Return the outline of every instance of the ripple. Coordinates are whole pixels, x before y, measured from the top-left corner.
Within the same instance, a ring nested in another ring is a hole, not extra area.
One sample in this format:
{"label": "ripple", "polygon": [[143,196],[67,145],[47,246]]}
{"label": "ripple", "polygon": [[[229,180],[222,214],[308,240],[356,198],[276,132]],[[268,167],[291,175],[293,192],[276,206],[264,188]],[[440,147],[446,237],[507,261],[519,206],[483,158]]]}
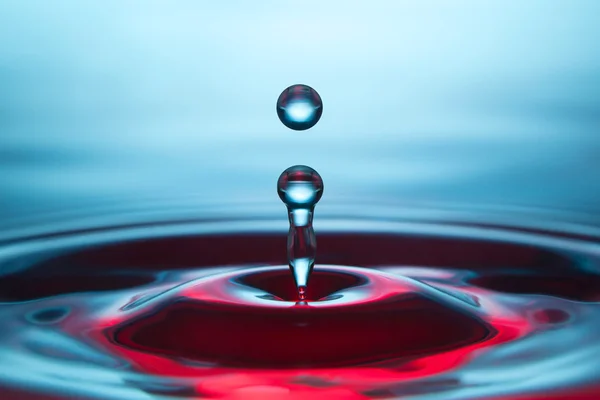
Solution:
{"label": "ripple", "polygon": [[[60,365],[50,380],[28,376],[27,390],[61,393],[67,386],[79,394],[108,385],[98,376],[111,376],[111,389],[132,393],[185,397],[282,390],[306,394],[316,389],[372,397],[444,395],[452,399],[524,393],[510,374],[529,377],[534,370],[538,380],[527,385],[527,392],[543,392],[557,385],[579,387],[598,376],[594,355],[600,338],[593,327],[600,321],[598,278],[598,244],[584,237],[499,226],[368,219],[322,218],[317,230],[319,253],[306,304],[295,304],[293,280],[285,263],[285,224],[268,218],[146,223],[142,226],[107,227],[12,241],[0,246],[0,312],[6,325],[0,334],[0,353],[36,371],[48,370],[44,365]],[[578,359],[578,366],[559,379],[553,376],[554,364]],[[3,368],[2,384],[23,391],[22,378]],[[77,365],[95,373],[77,380]]]}

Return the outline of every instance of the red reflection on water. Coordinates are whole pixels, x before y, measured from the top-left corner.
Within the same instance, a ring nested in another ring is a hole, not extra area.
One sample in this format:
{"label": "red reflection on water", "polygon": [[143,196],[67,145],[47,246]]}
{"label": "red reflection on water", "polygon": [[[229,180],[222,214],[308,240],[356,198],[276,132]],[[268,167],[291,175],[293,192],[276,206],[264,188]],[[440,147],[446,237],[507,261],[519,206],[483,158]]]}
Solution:
{"label": "red reflection on water", "polygon": [[[399,285],[397,281],[372,276],[365,270],[366,279],[379,285],[365,299],[342,306],[281,306],[288,303],[273,301],[273,307],[230,302],[226,282],[215,278],[199,288],[193,286],[180,290],[184,297],[173,299],[132,320],[125,314],[101,319],[88,334],[111,352],[130,362],[136,370],[167,377],[198,377],[196,388],[199,394],[223,398],[306,398],[369,398],[365,394],[375,386],[419,379],[456,369],[487,348],[519,338],[533,330],[527,321],[511,315],[498,314],[493,317],[472,316]],[[314,276],[316,285],[312,292],[313,298],[341,289],[346,285],[351,288],[360,281],[356,276],[326,273]],[[284,297],[293,293],[293,284],[278,286],[278,274],[258,276],[251,274],[241,277],[240,281],[280,289],[277,295]],[[71,326],[74,333],[81,327]]]}
{"label": "red reflection on water", "polygon": [[[177,302],[173,297],[160,301],[142,313],[125,311],[93,317],[92,327],[87,318],[68,318],[59,325],[74,337],[84,336],[97,342],[108,352],[130,362],[134,370],[162,377],[189,377],[199,396],[222,398],[299,398],[356,399],[369,398],[374,387],[410,382],[459,369],[473,359],[497,345],[521,338],[531,333],[541,324],[558,324],[569,320],[569,313],[551,308],[532,313],[532,323],[516,310],[508,310],[495,303],[486,303],[490,297],[489,288],[507,292],[554,294],[574,299],[594,297],[581,295],[581,284],[569,285],[562,291],[535,279],[513,275],[508,279],[473,279],[460,289],[480,299],[485,313],[469,313],[427,296],[394,280],[379,279],[366,269],[363,276],[373,285],[367,288],[359,275],[331,273],[317,269],[307,293],[308,306],[296,307],[275,299],[268,305],[251,304],[232,294],[231,281],[208,280],[209,286],[181,288]],[[321,258],[337,263],[345,257],[373,265],[394,264],[400,252],[406,265],[431,265],[446,263],[458,268],[490,269],[490,276],[498,277],[497,269],[508,264],[523,271],[540,268],[564,277],[571,266],[562,256],[530,247],[498,243],[478,244],[473,251],[471,243],[450,239],[393,238],[384,236],[345,236],[336,240],[325,235],[319,243]],[[90,251],[84,256],[55,261],[58,265],[89,266],[120,265],[114,260],[128,260],[130,268],[147,263],[156,269],[164,262],[175,260],[181,269],[198,263],[192,254],[205,252],[210,263],[220,264],[219,258],[261,261],[266,247],[268,260],[280,260],[280,237],[267,235],[255,237],[240,235],[221,243],[216,239],[177,239],[179,252],[169,253],[172,242],[155,244],[150,242],[113,246],[111,251]],[[236,282],[267,292],[280,299],[291,300],[296,293],[291,275],[246,273]],[[349,290],[349,295],[343,305],[326,306],[318,300],[340,290]],[[599,388],[593,387],[577,392],[554,393],[555,398],[592,398]],[[502,397],[512,399],[553,398],[546,395]],[[263,250],[256,250],[258,241]]]}

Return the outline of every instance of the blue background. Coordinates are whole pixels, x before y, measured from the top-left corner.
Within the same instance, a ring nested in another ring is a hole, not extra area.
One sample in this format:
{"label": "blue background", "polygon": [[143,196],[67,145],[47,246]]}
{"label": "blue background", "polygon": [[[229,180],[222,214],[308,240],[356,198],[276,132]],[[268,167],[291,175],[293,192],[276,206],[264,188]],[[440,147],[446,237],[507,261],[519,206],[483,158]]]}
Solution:
{"label": "blue background", "polygon": [[[0,222],[61,210],[83,209],[99,204],[135,204],[156,198],[279,203],[275,190],[277,176],[291,164],[307,164],[320,171],[327,187],[323,201],[356,203],[378,201],[581,210],[594,213],[600,210],[600,23],[600,2],[595,0],[463,1],[321,1],[84,1],[0,0]],[[308,132],[294,132],[282,125],[275,114],[275,102],[283,88],[296,83],[307,83],[319,92],[325,105],[322,120]]]}

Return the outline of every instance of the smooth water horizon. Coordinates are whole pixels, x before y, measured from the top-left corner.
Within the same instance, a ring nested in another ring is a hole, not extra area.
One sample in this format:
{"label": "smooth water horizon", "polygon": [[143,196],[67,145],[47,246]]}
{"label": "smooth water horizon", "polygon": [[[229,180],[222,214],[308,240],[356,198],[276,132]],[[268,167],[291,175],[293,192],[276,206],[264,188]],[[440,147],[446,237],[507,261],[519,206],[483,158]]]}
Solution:
{"label": "smooth water horizon", "polygon": [[[26,223],[39,216],[118,205],[132,207],[152,199],[221,203],[259,202],[280,210],[275,188],[278,173],[294,164],[310,165],[321,173],[329,189],[322,207],[335,202],[360,205],[361,199],[403,204],[459,204],[467,207],[523,208],[573,211],[592,215],[600,211],[600,102],[599,1],[435,1],[405,2],[383,1],[307,1],[300,4],[272,1],[203,3],[186,0],[170,4],[156,1],[141,2],[15,1],[0,1],[0,228]],[[275,113],[275,101],[283,89],[299,82],[316,88],[326,106],[320,122],[309,131],[297,132],[284,127]]]}
{"label": "smooth water horizon", "polygon": [[[118,205],[134,206],[152,199],[222,203],[260,202],[277,208],[275,183],[281,170],[298,163],[317,168],[328,184],[328,196],[322,201],[356,204],[365,199],[401,204],[458,204],[467,207],[554,209],[594,214],[600,211],[600,135],[600,55],[598,51],[600,3],[593,1],[504,1],[340,2],[306,1],[302,6],[274,1],[203,3],[183,1],[168,5],[160,2],[85,2],[61,0],[50,3],[41,1],[3,1],[0,6],[0,227],[27,222],[42,215]],[[300,133],[284,127],[273,110],[280,91],[296,82],[311,85],[320,93],[327,108],[318,125]]]}

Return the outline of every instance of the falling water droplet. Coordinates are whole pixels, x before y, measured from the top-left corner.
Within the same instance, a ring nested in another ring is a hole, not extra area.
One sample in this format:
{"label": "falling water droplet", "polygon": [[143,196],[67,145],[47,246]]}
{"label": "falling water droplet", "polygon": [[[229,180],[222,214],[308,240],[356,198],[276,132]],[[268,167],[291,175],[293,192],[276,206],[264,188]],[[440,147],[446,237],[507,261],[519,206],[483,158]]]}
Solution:
{"label": "falling water droplet", "polygon": [[297,84],[286,88],[280,95],[277,102],[277,114],[282,123],[289,128],[295,130],[306,130],[314,126],[320,119],[323,111],[323,107],[321,98],[315,90],[307,85]]}
{"label": "falling water droplet", "polygon": [[314,207],[321,198],[323,191],[323,182],[321,176],[313,169],[307,166],[297,165],[285,170],[279,177],[277,188],[279,196],[288,208],[290,227],[287,246],[288,256],[288,262],[294,278],[298,292],[298,298],[301,302],[306,300],[306,290],[309,278],[313,268],[316,254],[316,239],[312,224]]}

